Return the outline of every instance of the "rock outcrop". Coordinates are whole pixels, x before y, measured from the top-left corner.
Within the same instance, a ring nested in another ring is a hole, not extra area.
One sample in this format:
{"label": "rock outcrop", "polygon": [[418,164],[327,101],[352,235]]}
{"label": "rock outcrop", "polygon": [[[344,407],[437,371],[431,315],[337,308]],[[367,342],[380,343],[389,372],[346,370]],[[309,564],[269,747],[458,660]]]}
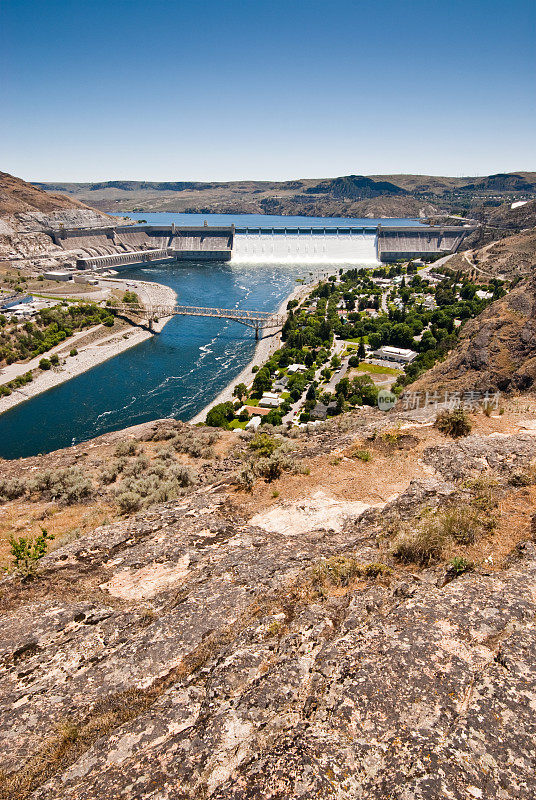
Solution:
{"label": "rock outcrop", "polygon": [[[59,548],[44,559],[38,579],[26,584],[11,576],[1,583],[0,651],[2,660],[1,797],[61,800],[167,800],[209,798],[215,800],[341,798],[451,800],[533,800],[536,750],[536,550],[532,541],[520,542],[503,568],[491,570],[484,566],[446,581],[444,565],[412,570],[394,562],[384,544],[387,527],[394,518],[411,521],[430,506],[444,503],[471,478],[491,469],[506,493],[511,470],[526,469],[536,455],[536,436],[523,434],[512,436],[473,436],[463,442],[430,446],[423,455],[431,477],[414,482],[383,509],[349,509],[343,524],[285,532],[256,526],[238,510],[225,480],[201,486],[185,498],[151,508],[130,520],[103,527]],[[356,579],[318,586],[314,578],[319,564],[351,557],[371,569],[358,571]],[[349,438],[330,429],[311,434],[307,444],[325,452]],[[387,559],[392,572],[378,563]]]}

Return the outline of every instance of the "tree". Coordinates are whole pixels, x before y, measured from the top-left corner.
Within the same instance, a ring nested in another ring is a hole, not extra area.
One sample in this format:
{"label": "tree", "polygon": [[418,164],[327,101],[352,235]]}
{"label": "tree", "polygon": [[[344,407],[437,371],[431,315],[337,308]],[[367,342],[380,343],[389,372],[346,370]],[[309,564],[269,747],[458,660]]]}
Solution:
{"label": "tree", "polygon": [[366,351],[365,346],[364,339],[365,338],[361,337],[360,338],[358,349],[358,355],[359,359],[363,360],[366,356]]}
{"label": "tree", "polygon": [[12,536],[10,538],[10,547],[14,565],[19,574],[24,578],[28,579],[35,575],[39,561],[47,552],[49,540],[54,539],[54,535],[48,533],[46,529],[42,528],[41,534],[34,539],[23,537],[16,539]]}
{"label": "tree", "polygon": [[269,371],[266,367],[262,367],[257,373],[254,379],[252,387],[254,392],[258,394],[261,394],[268,391],[272,388],[272,380]]}
{"label": "tree", "polygon": [[208,411],[206,419],[206,424],[212,427],[220,427],[225,429],[229,429],[229,423],[235,418],[234,410],[232,402],[228,401],[224,403],[218,404]]}
{"label": "tree", "polygon": [[380,332],[375,332],[368,335],[369,343],[373,350],[377,349],[381,346],[382,340],[382,336]]}
{"label": "tree", "polygon": [[234,388],[233,392],[233,396],[237,397],[240,401],[247,393],[247,389],[246,385],[242,382],[237,385]]}

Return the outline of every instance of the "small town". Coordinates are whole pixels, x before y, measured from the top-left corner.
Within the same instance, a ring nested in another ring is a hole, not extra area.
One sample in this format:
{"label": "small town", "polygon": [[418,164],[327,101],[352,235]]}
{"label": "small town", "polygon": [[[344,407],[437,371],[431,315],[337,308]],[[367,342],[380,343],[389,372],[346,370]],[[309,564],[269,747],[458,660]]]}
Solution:
{"label": "small town", "polygon": [[325,420],[348,409],[377,405],[379,390],[390,390],[396,397],[402,394],[405,386],[429,369],[451,349],[465,321],[479,315],[488,304],[506,293],[505,281],[494,278],[489,285],[472,281],[468,276],[454,273],[446,267],[436,267],[417,260],[366,270],[342,270],[319,283],[303,301],[291,300],[287,306],[289,314],[281,334],[283,343],[257,371],[251,384],[238,383],[232,392],[236,400],[217,404],[207,413],[207,425],[232,429],[256,429],[261,425],[304,425]]}

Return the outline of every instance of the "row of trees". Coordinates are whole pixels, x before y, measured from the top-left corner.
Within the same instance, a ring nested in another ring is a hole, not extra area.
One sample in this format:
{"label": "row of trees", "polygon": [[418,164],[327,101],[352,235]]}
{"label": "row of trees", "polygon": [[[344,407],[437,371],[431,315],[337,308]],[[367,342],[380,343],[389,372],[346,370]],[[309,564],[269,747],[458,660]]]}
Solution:
{"label": "row of trees", "polygon": [[101,308],[94,304],[78,304],[69,306],[63,305],[41,310],[32,321],[27,321],[21,325],[17,324],[10,325],[5,315],[0,316],[0,365],[3,361],[8,364],[38,356],[46,352],[69,337],[75,332],[100,323],[110,327],[114,325],[114,317],[109,310]]}

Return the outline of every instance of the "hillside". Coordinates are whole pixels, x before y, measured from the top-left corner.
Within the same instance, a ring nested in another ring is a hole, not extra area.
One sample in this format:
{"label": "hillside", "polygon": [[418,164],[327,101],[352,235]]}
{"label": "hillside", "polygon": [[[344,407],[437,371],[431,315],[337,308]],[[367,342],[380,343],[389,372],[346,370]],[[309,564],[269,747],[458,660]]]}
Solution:
{"label": "hillside", "polygon": [[333,178],[302,179],[280,182],[259,181],[211,182],[180,182],[116,181],[77,184],[73,183],[36,184],[50,191],[61,191],[104,211],[161,211],[219,213],[240,213],[369,217],[396,216],[419,217],[441,214],[456,214],[476,216],[484,220],[497,208],[514,200],[536,198],[536,173],[520,172],[490,176],[458,178],[435,176],[403,175],[370,176],[350,175]]}
{"label": "hillside", "polygon": [[8,173],[0,172],[0,216],[17,214],[25,212],[48,212],[73,209],[87,209],[86,205],[75,198],[60,194],[48,192]]}
{"label": "hillside", "polygon": [[456,346],[443,362],[437,364],[409,387],[409,391],[449,391],[514,392],[525,391],[533,386],[536,379],[536,277],[533,272],[536,261],[536,227],[477,249],[452,256],[447,265],[450,269],[468,271],[484,281],[497,277],[519,282],[506,296],[495,301],[478,317],[466,323]]}

